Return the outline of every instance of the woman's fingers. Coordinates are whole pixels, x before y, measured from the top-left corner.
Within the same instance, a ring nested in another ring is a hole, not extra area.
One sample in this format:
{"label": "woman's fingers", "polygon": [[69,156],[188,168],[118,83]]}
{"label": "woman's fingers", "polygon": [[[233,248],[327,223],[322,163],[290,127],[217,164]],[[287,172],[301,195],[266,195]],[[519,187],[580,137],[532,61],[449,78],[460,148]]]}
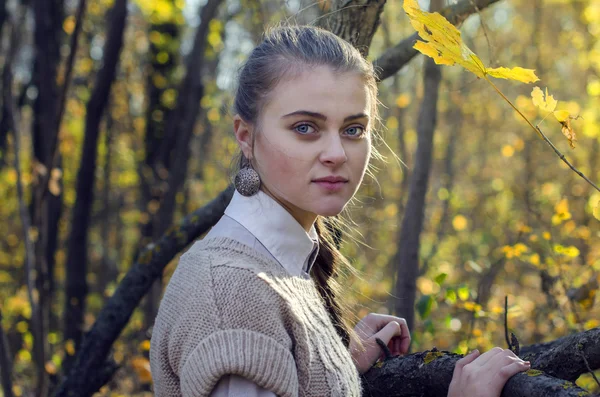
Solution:
{"label": "woman's fingers", "polygon": [[400,338],[395,338],[393,344],[390,348],[394,354],[403,354],[407,353],[411,342],[410,332],[405,319],[403,318],[387,315],[376,315],[378,325],[377,329],[387,326],[392,322],[394,322],[398,324],[400,328],[400,334],[397,336]]}
{"label": "woman's fingers", "polygon": [[492,381],[499,390],[501,390],[505,384],[508,379],[520,372],[530,369],[530,364],[526,363],[522,361],[516,361],[504,366],[494,373],[496,374]]}
{"label": "woman's fingers", "polygon": [[468,364],[469,364],[475,360],[479,357],[480,357],[480,353],[479,350],[475,349],[467,355],[462,358],[456,362],[454,370],[454,374],[456,374],[460,375],[460,372],[461,374],[463,368]]}
{"label": "woman's fingers", "polygon": [[491,358],[487,364],[491,367],[500,368],[506,366],[515,362],[523,362],[523,360],[516,356],[512,351],[506,349]]}
{"label": "woman's fingers", "polygon": [[483,366],[490,360],[497,355],[502,353],[503,349],[499,347],[494,347],[481,355],[477,360],[475,363],[479,366]]}
{"label": "woman's fingers", "polygon": [[391,321],[372,337],[371,339],[380,338],[387,346],[393,337],[402,335],[401,327],[399,323],[395,321]]}

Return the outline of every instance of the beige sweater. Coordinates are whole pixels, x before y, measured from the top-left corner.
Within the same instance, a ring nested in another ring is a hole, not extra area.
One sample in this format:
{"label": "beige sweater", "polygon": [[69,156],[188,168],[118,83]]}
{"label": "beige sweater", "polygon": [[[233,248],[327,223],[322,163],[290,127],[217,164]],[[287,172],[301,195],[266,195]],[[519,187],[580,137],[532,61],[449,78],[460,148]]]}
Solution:
{"label": "beige sweater", "polygon": [[150,360],[156,396],[208,396],[222,375],[229,374],[240,375],[281,396],[359,396],[361,392],[358,372],[348,352],[335,330],[313,280],[291,275],[279,264],[245,245],[227,237],[217,237],[196,242],[181,258],[179,264],[166,289],[152,333]]}

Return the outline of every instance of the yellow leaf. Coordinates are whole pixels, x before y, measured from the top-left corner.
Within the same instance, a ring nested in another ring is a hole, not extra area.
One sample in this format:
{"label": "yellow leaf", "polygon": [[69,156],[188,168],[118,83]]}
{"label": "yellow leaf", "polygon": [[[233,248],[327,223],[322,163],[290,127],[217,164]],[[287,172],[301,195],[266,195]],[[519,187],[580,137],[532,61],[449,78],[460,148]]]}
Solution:
{"label": "yellow leaf", "polygon": [[396,100],[396,105],[400,108],[406,108],[411,102],[411,96],[408,94],[404,93],[404,94],[399,95]]}
{"label": "yellow leaf", "polygon": [[411,24],[424,41],[416,41],[414,48],[433,59],[437,64],[450,65],[458,64],[481,78],[489,74],[491,77],[511,79],[528,83],[539,80],[533,70],[518,67],[511,69],[501,67],[499,68],[488,69],[477,55],[470,50],[462,41],[460,31],[441,15],[437,13],[430,13],[421,10],[416,0],[405,0],[403,7],[410,20]]}
{"label": "yellow leaf", "polygon": [[543,233],[542,237],[546,240],[550,240],[551,238],[551,234],[548,232],[543,232]]}
{"label": "yellow leaf", "polygon": [[54,375],[57,373],[57,369],[55,364],[51,361],[47,361],[44,366],[47,373]]}
{"label": "yellow leaf", "polygon": [[452,222],[452,224],[455,230],[460,231],[465,230],[468,224],[468,223],[467,219],[462,215],[458,215],[456,216],[455,216]]}
{"label": "yellow leaf", "polygon": [[600,201],[599,201],[596,206],[593,210],[593,215],[596,219],[600,221]]}
{"label": "yellow leaf", "polygon": [[139,346],[140,350],[145,351],[149,351],[150,349],[150,340],[145,340],[141,342]]}
{"label": "yellow leaf", "polygon": [[537,86],[533,88],[531,93],[532,99],[533,104],[542,110],[548,112],[554,112],[558,102],[554,98],[553,96],[548,94],[548,90],[546,87],[545,98],[543,91]]}
{"label": "yellow leaf", "polygon": [[63,29],[66,33],[70,35],[74,30],[75,26],[75,18],[72,16],[70,16],[66,18],[63,23]]}
{"label": "yellow leaf", "polygon": [[71,339],[70,339],[66,341],[65,345],[65,349],[68,355],[72,355],[71,356],[75,354],[75,345],[73,340]]}
{"label": "yellow leaf", "polygon": [[131,364],[133,368],[142,382],[147,383],[151,382],[152,380],[149,360],[142,356],[138,356],[131,359]]}
{"label": "yellow leaf", "polygon": [[553,112],[554,115],[558,122],[563,122],[567,120],[568,120],[570,115],[568,111],[564,110],[559,110]]}
{"label": "yellow leaf", "polygon": [[566,220],[571,219],[571,215],[569,209],[569,204],[567,199],[563,199],[555,205],[555,213],[552,218],[552,224],[557,225],[561,223]]}
{"label": "yellow leaf", "polygon": [[532,83],[538,81],[539,79],[535,74],[534,70],[518,67],[514,67],[510,69],[503,67],[497,68],[486,68],[486,73],[491,76],[497,78],[501,78],[514,80],[519,81],[525,83]]}
{"label": "yellow leaf", "polygon": [[561,130],[563,134],[568,140],[570,146],[573,150],[575,147],[574,142],[578,141],[577,140],[576,135],[571,125],[571,120],[570,115],[564,122],[560,122],[562,126]]}

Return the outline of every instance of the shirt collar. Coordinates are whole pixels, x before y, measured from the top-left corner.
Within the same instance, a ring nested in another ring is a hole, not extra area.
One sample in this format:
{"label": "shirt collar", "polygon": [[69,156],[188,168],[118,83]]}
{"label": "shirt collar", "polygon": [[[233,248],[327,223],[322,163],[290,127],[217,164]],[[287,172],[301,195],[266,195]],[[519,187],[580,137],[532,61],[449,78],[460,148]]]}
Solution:
{"label": "shirt collar", "polygon": [[257,194],[247,197],[235,191],[229,205],[225,210],[225,214],[238,222],[257,238],[262,245],[268,250],[278,262],[292,274],[299,275],[305,266],[308,274],[316,259],[318,251],[318,236],[313,223],[308,234],[304,229],[285,208],[260,189]]}

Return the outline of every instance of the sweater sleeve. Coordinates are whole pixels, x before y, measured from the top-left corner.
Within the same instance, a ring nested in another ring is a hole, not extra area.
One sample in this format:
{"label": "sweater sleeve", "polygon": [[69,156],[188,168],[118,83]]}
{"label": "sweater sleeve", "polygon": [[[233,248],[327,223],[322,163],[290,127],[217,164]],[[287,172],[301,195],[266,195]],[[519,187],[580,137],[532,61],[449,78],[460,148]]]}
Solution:
{"label": "sweater sleeve", "polygon": [[282,396],[297,396],[298,382],[295,362],[291,352],[267,336],[245,330],[225,330],[213,334],[201,342],[189,356],[180,374],[180,384],[183,397],[194,397],[207,396],[222,376],[229,374],[236,374],[242,376],[275,393]]}
{"label": "sweater sleeve", "polygon": [[217,385],[213,390],[209,397],[278,397],[274,393],[241,376],[233,375],[226,375],[220,379]]}

